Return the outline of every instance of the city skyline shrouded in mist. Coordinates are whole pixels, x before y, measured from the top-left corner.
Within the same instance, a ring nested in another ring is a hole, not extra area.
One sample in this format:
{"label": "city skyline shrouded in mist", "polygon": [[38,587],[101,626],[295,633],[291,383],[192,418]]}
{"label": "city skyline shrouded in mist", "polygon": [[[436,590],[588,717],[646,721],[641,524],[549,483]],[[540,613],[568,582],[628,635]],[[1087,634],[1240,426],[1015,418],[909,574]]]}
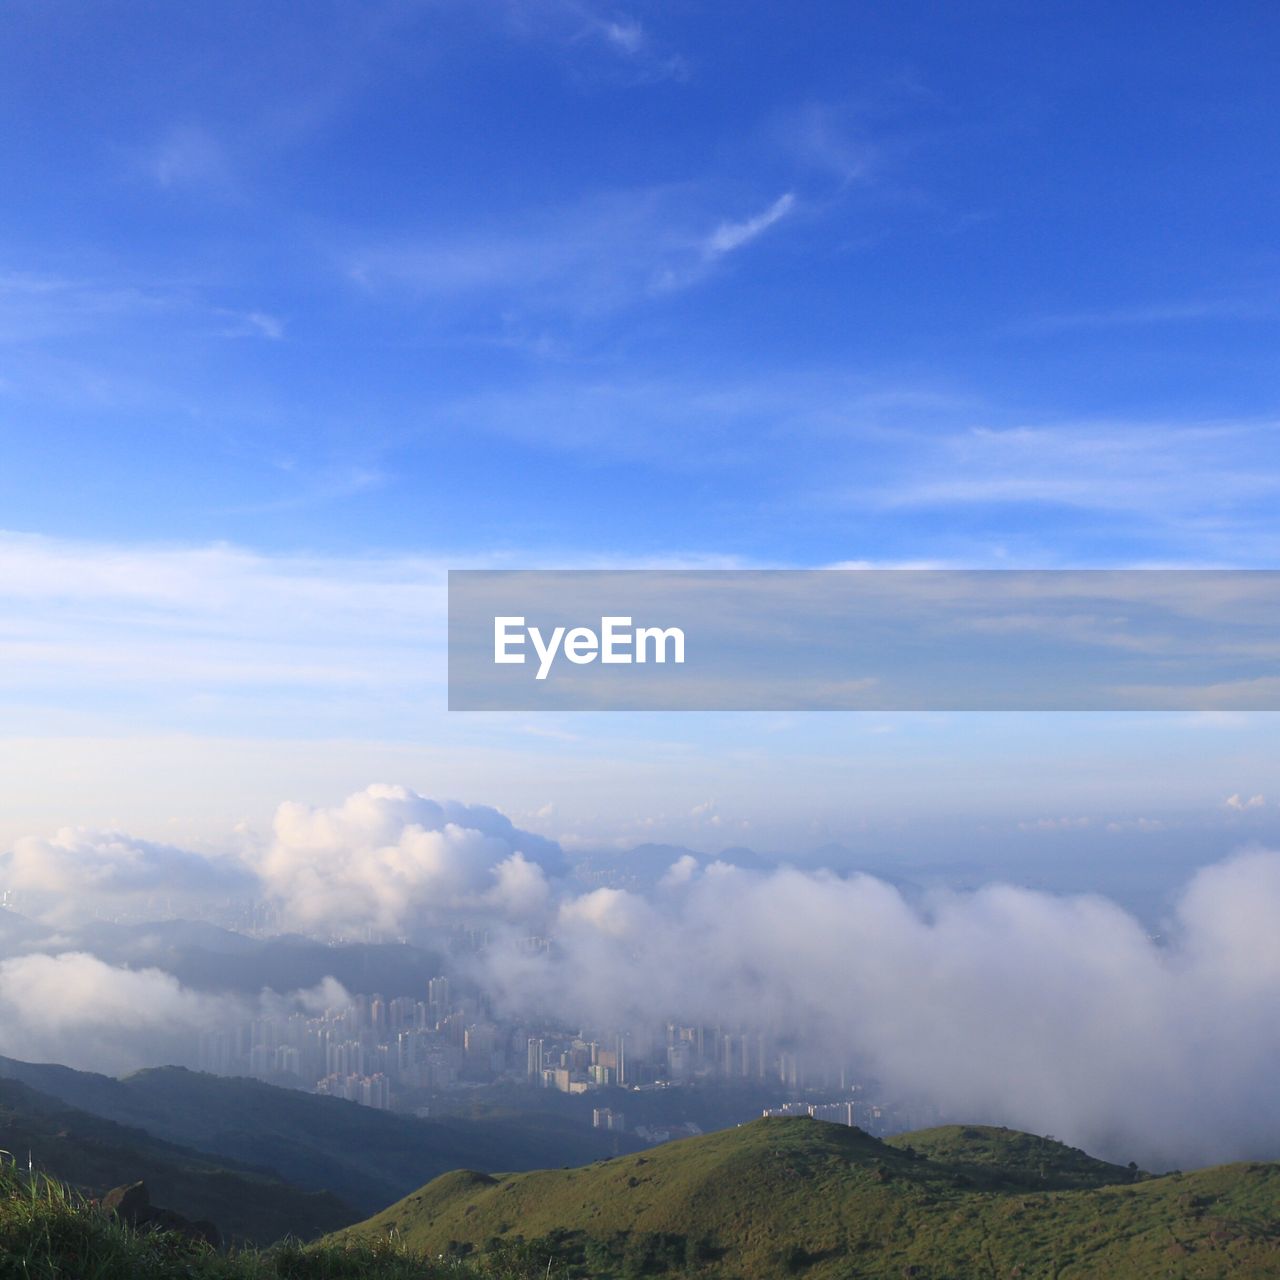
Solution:
{"label": "city skyline shrouded in mist", "polygon": [[[1264,1154],[1280,1137],[1280,1114],[1269,1103],[1268,1081],[1280,1043],[1269,1009],[1280,971],[1272,922],[1280,908],[1280,854],[1254,848],[1199,870],[1184,884],[1158,936],[1102,895],[1059,895],[998,882],[973,890],[901,887],[872,876],[766,865],[753,868],[683,854],[646,889],[588,888],[575,881],[559,846],[514,827],[494,809],[436,803],[402,787],[375,785],[330,809],[282,804],[270,840],[215,859],[110,833],[68,832],[18,843],[2,871],[35,918],[27,932],[9,931],[0,972],[4,1056],[59,1058],[78,1066],[119,1068],[193,1057],[196,1032],[261,1014],[266,1002],[317,1008],[348,997],[333,980],[309,993],[267,992],[256,998],[187,987],[163,970],[164,951],[144,967],[121,967],[80,948],[74,916],[137,918],[161,891],[179,910],[218,890],[252,893],[275,904],[281,927],[325,937],[398,937],[461,922],[486,929],[491,943],[462,969],[512,1019],[551,1017],[585,1026],[646,1029],[671,1019],[758,1029],[811,1053],[855,1062],[903,1096],[944,1114],[1047,1132],[1105,1153],[1135,1152],[1148,1163],[1191,1164]],[[551,939],[551,949],[528,949],[530,935]]]}

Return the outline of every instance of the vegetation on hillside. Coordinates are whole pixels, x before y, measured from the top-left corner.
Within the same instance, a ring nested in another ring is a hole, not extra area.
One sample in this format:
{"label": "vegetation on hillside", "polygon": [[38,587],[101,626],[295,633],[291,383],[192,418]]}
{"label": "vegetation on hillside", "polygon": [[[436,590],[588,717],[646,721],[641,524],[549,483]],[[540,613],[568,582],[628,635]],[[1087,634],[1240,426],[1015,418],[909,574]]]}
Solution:
{"label": "vegetation on hillside", "polygon": [[497,1176],[457,1169],[369,1220],[310,1246],[287,1242],[264,1251],[216,1249],[172,1231],[141,1232],[51,1179],[0,1166],[0,1280],[441,1280],[628,1280],[661,1276],[729,1280],[892,1278],[1026,1280],[1142,1280],[1280,1277],[1280,1164],[1251,1163],[1157,1177],[1103,1162],[1049,1139],[980,1126],[951,1126],[880,1141],[854,1129],[799,1118],[768,1120],[579,1168]]}
{"label": "vegetation on hillside", "polygon": [[493,1251],[482,1260],[423,1259],[390,1240],[306,1248],[289,1242],[265,1251],[247,1250],[218,1251],[176,1233],[136,1231],[56,1181],[39,1175],[27,1177],[11,1164],[0,1166],[0,1280],[547,1280],[560,1274],[548,1261],[546,1251],[515,1243]]}
{"label": "vegetation on hillside", "polygon": [[1160,1177],[1096,1160],[1062,1144],[1006,1130],[957,1126],[900,1136],[887,1144],[848,1127],[788,1118],[768,1120],[578,1169],[494,1176],[461,1171],[444,1176],[370,1220],[339,1235],[338,1240],[373,1241],[390,1236],[424,1253],[474,1258],[509,1240],[549,1240],[568,1275],[610,1277],[673,1274],[751,1278],[802,1275],[818,1280],[854,1277],[1061,1277],[1280,1277],[1280,1164],[1240,1164]]}

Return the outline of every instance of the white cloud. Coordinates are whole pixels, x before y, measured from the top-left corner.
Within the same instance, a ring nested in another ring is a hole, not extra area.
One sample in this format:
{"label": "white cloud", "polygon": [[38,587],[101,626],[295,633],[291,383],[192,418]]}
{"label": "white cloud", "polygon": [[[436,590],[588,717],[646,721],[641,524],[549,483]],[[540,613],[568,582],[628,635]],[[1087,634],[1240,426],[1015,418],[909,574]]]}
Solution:
{"label": "white cloud", "polygon": [[746,246],[793,211],[797,198],[788,191],[758,215],[743,221],[719,220],[709,234],[701,230],[718,198],[701,184],[671,184],[631,190],[597,193],[574,206],[536,212],[517,225],[496,226],[459,235],[451,231],[387,241],[354,251],[347,262],[350,279],[373,293],[447,302],[456,309],[471,302],[480,316],[500,306],[503,315],[573,314],[594,318],[700,284],[731,253]]}
{"label": "white cloud", "polygon": [[0,1054],[28,1061],[54,1061],[77,1068],[120,1073],[146,1065],[191,1061],[198,1030],[230,1022],[243,1012],[237,1001],[187,990],[173,977],[155,969],[132,970],[114,967],[90,955],[73,952],[55,956],[32,954],[0,961]]}
{"label": "white cloud", "polygon": [[0,961],[0,1055],[27,1061],[56,1062],[79,1069],[120,1075],[143,1067],[170,1064],[194,1066],[199,1032],[230,1028],[265,1012],[278,1013],[295,1008],[314,1010],[344,1005],[351,997],[330,977],[311,990],[278,995],[266,992],[257,1002],[191,990],[171,975],[154,968],[133,969],[114,966],[84,952],[66,952],[58,955],[28,954]]}
{"label": "white cloud", "polygon": [[178,124],[170,127],[144,154],[142,161],[143,168],[157,185],[166,190],[190,188],[227,193],[235,189],[234,172],[226,148],[207,128],[194,124]]}
{"label": "white cloud", "polygon": [[640,24],[633,19],[623,19],[603,22],[601,30],[604,37],[609,43],[624,53],[633,56],[641,52],[646,46],[647,42],[644,31]]}
{"label": "white cloud", "polygon": [[708,256],[715,257],[732,252],[749,244],[788,215],[795,208],[795,196],[789,192],[778,197],[766,210],[755,216],[740,222],[722,222],[706,240],[704,248]]}
{"label": "white cloud", "polygon": [[1239,793],[1233,793],[1224,802],[1224,807],[1236,811],[1243,811],[1265,807],[1266,802],[1264,795],[1256,794],[1246,798]]}
{"label": "white cloud", "polygon": [[65,827],[49,838],[29,837],[18,840],[8,856],[0,855],[0,870],[8,888],[17,891],[44,917],[68,918],[102,910],[122,899],[140,899],[153,894],[166,899],[248,895],[257,889],[256,877],[229,857],[213,858],[118,832]]}
{"label": "white cloud", "polygon": [[1203,523],[1216,511],[1240,519],[1242,505],[1271,501],[1280,487],[1277,471],[1254,465],[1255,450],[1274,428],[1266,423],[1189,424],[1165,423],[1083,422],[1039,427],[976,428],[923,441],[911,462],[910,475],[883,487],[877,502],[884,507],[955,507],[1011,503],[1044,503],[1148,515],[1166,529],[1192,517]]}
{"label": "white cloud", "polygon": [[868,179],[879,156],[879,151],[868,141],[867,109],[833,103],[811,102],[799,108],[784,112],[774,120],[771,131],[775,142],[802,167],[834,180],[843,188],[856,181]]}
{"label": "white cloud", "polygon": [[409,688],[440,679],[445,619],[445,567],[436,561],[410,556],[359,559],[261,555],[225,544],[185,547],[96,544],[0,532],[0,596],[11,602],[0,627],[0,688],[15,681],[28,690],[44,684],[59,690],[138,685],[153,691],[180,685],[191,691],[262,686],[369,690],[396,681]]}
{"label": "white cloud", "polygon": [[577,938],[590,946],[601,935],[629,946],[640,944],[657,932],[657,921],[651,909],[643,899],[634,894],[612,888],[602,888],[565,902],[560,909],[558,924],[561,934]]}
{"label": "white cloud", "polygon": [[221,332],[221,336],[232,338],[261,338],[271,341],[282,341],[285,336],[285,324],[279,317],[260,311],[249,311],[244,313],[227,313],[227,325]]}
{"label": "white cloud", "polygon": [[676,860],[659,881],[659,889],[675,889],[687,884],[692,880],[699,870],[699,863],[692,855],[686,854]]}
{"label": "white cloud", "polygon": [[[687,78],[690,69],[684,56],[654,37],[635,16],[583,0],[509,0],[502,6],[507,34],[556,46],[563,51],[574,80],[585,88],[594,85],[634,87]],[[483,11],[484,6],[470,5],[470,12]]]}
{"label": "white cloud", "polygon": [[950,1118],[1001,1123],[1053,1134],[1093,1150],[1165,1166],[1273,1153],[1280,1136],[1280,1111],[1272,1083],[1280,1030],[1271,1012],[1280,993],[1280,854],[1257,852],[1199,872],[1181,896],[1166,946],[1153,941],[1136,919],[1103,898],[1058,896],[999,884],[966,894],[940,894],[918,908],[881,880],[785,870],[760,875],[717,864],[699,874],[686,865],[666,880],[661,914],[638,894],[602,889],[561,905],[555,954],[511,964],[495,957],[493,975],[515,1007],[531,1003],[605,1025],[648,1025],[666,1018],[768,1028],[830,1054],[855,1058],[900,1095],[934,1103]]}
{"label": "white cloud", "polygon": [[550,894],[547,878],[564,870],[559,845],[514,827],[501,813],[487,807],[429,800],[402,786],[373,785],[348,797],[341,806],[320,809],[289,802],[278,808],[270,846],[250,856],[268,894],[278,899],[286,918],[299,928],[333,933],[356,932],[369,927],[396,933],[459,910],[529,919],[545,910]]}

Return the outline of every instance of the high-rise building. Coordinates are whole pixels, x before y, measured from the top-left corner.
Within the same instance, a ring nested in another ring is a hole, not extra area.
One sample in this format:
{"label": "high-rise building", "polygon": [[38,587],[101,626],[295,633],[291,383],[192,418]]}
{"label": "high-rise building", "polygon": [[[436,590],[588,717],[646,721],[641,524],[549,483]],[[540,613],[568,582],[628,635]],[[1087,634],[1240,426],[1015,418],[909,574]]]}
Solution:
{"label": "high-rise building", "polygon": [[390,1110],[390,1090],[388,1078],[380,1073],[375,1075],[363,1078],[360,1083],[360,1095],[359,1100],[363,1105],[382,1110]]}
{"label": "high-rise building", "polygon": [[809,1114],[816,1119],[851,1126],[855,1124],[853,1102],[838,1102],[825,1104],[814,1104],[809,1107]]}
{"label": "high-rise building", "polygon": [[784,1051],[779,1056],[779,1079],[781,1084],[788,1088],[794,1089],[798,1087],[799,1079],[799,1065],[797,1056],[794,1052]]}
{"label": "high-rise building", "polygon": [[441,976],[428,980],[428,1004],[434,1021],[439,1023],[451,1010],[449,983],[448,978]]}
{"label": "high-rise building", "polygon": [[527,1076],[530,1082],[541,1085],[544,1068],[544,1043],[542,1039],[534,1038],[529,1038],[527,1044]]}
{"label": "high-rise building", "polygon": [[680,1083],[688,1078],[691,1070],[693,1049],[692,1044],[686,1040],[678,1040],[667,1049],[667,1064],[669,1079]]}

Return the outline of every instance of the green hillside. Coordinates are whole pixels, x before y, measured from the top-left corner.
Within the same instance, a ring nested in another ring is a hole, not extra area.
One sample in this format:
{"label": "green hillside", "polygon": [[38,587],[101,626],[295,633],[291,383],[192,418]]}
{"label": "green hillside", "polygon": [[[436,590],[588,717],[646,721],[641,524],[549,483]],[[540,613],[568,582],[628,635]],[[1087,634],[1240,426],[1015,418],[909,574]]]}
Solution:
{"label": "green hillside", "polygon": [[946,1164],[960,1175],[969,1177],[975,1188],[999,1190],[1063,1190],[1099,1187],[1134,1181],[1140,1176],[1135,1165],[1121,1167],[1101,1160],[1051,1139],[1001,1127],[948,1125],[891,1137],[884,1141],[894,1149],[924,1155],[931,1161]]}
{"label": "green hillside", "polygon": [[38,1175],[31,1177],[0,1161],[0,1280],[548,1280],[546,1253],[515,1245],[471,1263],[418,1259],[390,1241],[370,1246],[330,1246],[305,1249],[288,1242],[266,1250],[215,1251],[205,1243],[170,1232],[136,1231],[57,1182]]}
{"label": "green hillside", "polygon": [[442,1173],[461,1167],[504,1170],[583,1164],[614,1152],[614,1138],[567,1118],[541,1114],[486,1120],[454,1118],[424,1120],[240,1078],[220,1077],[173,1067],[144,1070],[121,1080],[50,1064],[31,1064],[0,1058],[0,1076],[15,1079],[80,1109],[205,1153],[221,1162],[233,1161],[269,1171],[292,1185],[313,1191],[329,1191],[368,1215]]}
{"label": "green hillside", "polygon": [[934,1129],[882,1142],[854,1129],[798,1118],[757,1120],[749,1125],[577,1169],[493,1176],[464,1171],[445,1175],[337,1239],[370,1241],[389,1235],[428,1255],[479,1253],[501,1239],[550,1237],[571,1274],[626,1277],[646,1274],[683,1273],[761,1280],[772,1276],[939,1278],[994,1277],[1280,1277],[1280,1164],[1241,1164],[1155,1178],[1091,1158],[1061,1144],[1006,1130],[972,1127]]}
{"label": "green hillside", "polygon": [[29,1158],[35,1168],[96,1196],[117,1186],[144,1179],[156,1202],[190,1219],[213,1220],[226,1238],[266,1244],[287,1236],[308,1240],[353,1222],[360,1215],[329,1192],[306,1192],[237,1162],[219,1162],[190,1149],[156,1139],[143,1131],[90,1115],[11,1080],[0,1080],[0,1147],[24,1166]]}

